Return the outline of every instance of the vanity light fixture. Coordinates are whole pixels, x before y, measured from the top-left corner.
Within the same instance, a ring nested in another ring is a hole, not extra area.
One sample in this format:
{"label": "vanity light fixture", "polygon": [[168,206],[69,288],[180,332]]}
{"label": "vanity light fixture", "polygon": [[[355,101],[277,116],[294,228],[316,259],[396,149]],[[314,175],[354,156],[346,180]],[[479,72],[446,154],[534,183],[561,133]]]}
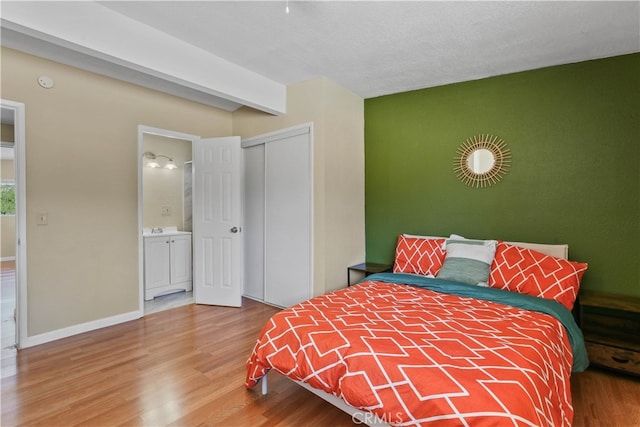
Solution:
{"label": "vanity light fixture", "polygon": [[174,161],[171,157],[160,154],[156,154],[152,152],[148,151],[143,154],[143,158],[145,162],[145,166],[153,168],[160,168],[160,164],[157,159],[161,157],[167,159],[167,161],[163,168],[167,169],[171,169],[169,170],[177,169],[177,166]]}
{"label": "vanity light fixture", "polygon": [[172,170],[175,169],[177,169],[177,165],[175,164],[173,159],[169,159],[167,163],[165,164],[164,168]]}

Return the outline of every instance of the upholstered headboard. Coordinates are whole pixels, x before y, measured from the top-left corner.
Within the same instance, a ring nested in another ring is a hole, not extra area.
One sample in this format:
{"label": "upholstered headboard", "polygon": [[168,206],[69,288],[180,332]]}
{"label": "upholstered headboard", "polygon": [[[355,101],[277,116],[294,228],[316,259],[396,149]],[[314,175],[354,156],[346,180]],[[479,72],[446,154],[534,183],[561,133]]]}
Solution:
{"label": "upholstered headboard", "polygon": [[[516,246],[537,251],[553,257],[564,259],[568,259],[568,244],[544,244],[521,242],[504,242]],[[411,237],[423,238],[440,239],[447,239],[447,237],[427,236],[407,234],[403,234],[404,236]]]}
{"label": "upholstered headboard", "polygon": [[513,245],[537,251],[553,257],[564,259],[568,259],[568,244],[539,244],[535,243],[513,242],[505,242]]}

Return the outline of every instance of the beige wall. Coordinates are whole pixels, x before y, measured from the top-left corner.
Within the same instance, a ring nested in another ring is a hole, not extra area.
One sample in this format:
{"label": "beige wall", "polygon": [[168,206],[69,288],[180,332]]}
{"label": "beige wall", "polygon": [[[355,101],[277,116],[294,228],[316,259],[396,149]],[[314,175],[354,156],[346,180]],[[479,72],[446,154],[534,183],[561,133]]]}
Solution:
{"label": "beige wall", "polygon": [[14,142],[15,135],[14,132],[14,126],[9,124],[0,124],[0,140],[3,142]]}
{"label": "beige wall", "polygon": [[[287,115],[273,116],[247,108],[231,113],[28,55],[3,47],[1,69],[2,98],[26,104],[26,159],[28,295],[28,337],[138,310],[137,128],[139,124],[208,137],[235,135],[247,137],[308,122],[314,122],[314,294],[345,286],[346,266],[364,260],[364,104],[362,99],[324,78],[292,85],[288,88]],[[47,90],[37,85],[36,78],[44,73],[55,80],[54,88]],[[48,213],[48,225],[36,225],[36,216],[42,212]]]}
{"label": "beige wall", "polygon": [[324,77],[287,86],[287,115],[272,116],[247,108],[241,108],[233,114],[233,133],[245,138],[309,122],[314,122],[313,144],[314,168],[314,244],[313,248],[314,260],[314,295],[346,286],[346,267],[364,260],[364,107],[363,99]]}
{"label": "beige wall", "polygon": [[0,162],[0,180],[4,181],[7,180],[11,181],[15,179],[14,166],[14,159],[2,159]]}
{"label": "beige wall", "polygon": [[[138,310],[137,128],[139,124],[204,136],[225,136],[233,134],[231,113],[28,55],[3,47],[1,69],[2,98],[26,104],[26,159],[28,295],[28,337],[71,326]],[[37,85],[36,77],[43,74],[55,79],[55,87],[48,90]],[[36,225],[36,213],[48,212],[48,225]]]}
{"label": "beige wall", "polygon": [[16,249],[15,228],[15,215],[0,215],[0,259],[7,260],[15,258]]}
{"label": "beige wall", "polygon": [[[188,141],[151,134],[144,134],[143,141],[143,152],[150,151],[157,155],[161,154],[173,158],[178,168],[173,170],[169,170],[161,167],[157,168],[143,167],[143,227],[149,228],[177,226],[179,230],[183,230],[183,169],[185,161],[190,161],[192,157],[192,143]],[[170,208],[170,214],[164,216],[161,209],[166,206]],[[162,167],[167,159],[163,158],[157,158]]]}

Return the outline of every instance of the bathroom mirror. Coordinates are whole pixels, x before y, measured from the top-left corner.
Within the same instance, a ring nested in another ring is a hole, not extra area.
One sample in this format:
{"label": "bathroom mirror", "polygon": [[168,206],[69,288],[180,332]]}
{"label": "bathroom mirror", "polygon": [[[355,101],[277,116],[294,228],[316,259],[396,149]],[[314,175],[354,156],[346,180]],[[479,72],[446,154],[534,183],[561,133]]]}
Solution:
{"label": "bathroom mirror", "polygon": [[480,134],[469,138],[459,146],[454,161],[454,170],[458,178],[466,185],[473,187],[487,187],[497,183],[505,176],[509,169],[511,158],[510,151],[507,147],[506,143],[499,137],[492,135],[484,135]]}

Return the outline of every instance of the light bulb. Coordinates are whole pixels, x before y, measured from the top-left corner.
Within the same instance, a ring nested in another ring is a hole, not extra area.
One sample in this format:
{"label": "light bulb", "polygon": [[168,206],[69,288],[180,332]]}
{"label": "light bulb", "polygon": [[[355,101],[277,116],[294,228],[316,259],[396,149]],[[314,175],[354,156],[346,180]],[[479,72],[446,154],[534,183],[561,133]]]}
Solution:
{"label": "light bulb", "polygon": [[169,160],[164,167],[164,168],[172,170],[175,169],[177,169],[177,165],[174,163],[173,159],[169,159]]}

